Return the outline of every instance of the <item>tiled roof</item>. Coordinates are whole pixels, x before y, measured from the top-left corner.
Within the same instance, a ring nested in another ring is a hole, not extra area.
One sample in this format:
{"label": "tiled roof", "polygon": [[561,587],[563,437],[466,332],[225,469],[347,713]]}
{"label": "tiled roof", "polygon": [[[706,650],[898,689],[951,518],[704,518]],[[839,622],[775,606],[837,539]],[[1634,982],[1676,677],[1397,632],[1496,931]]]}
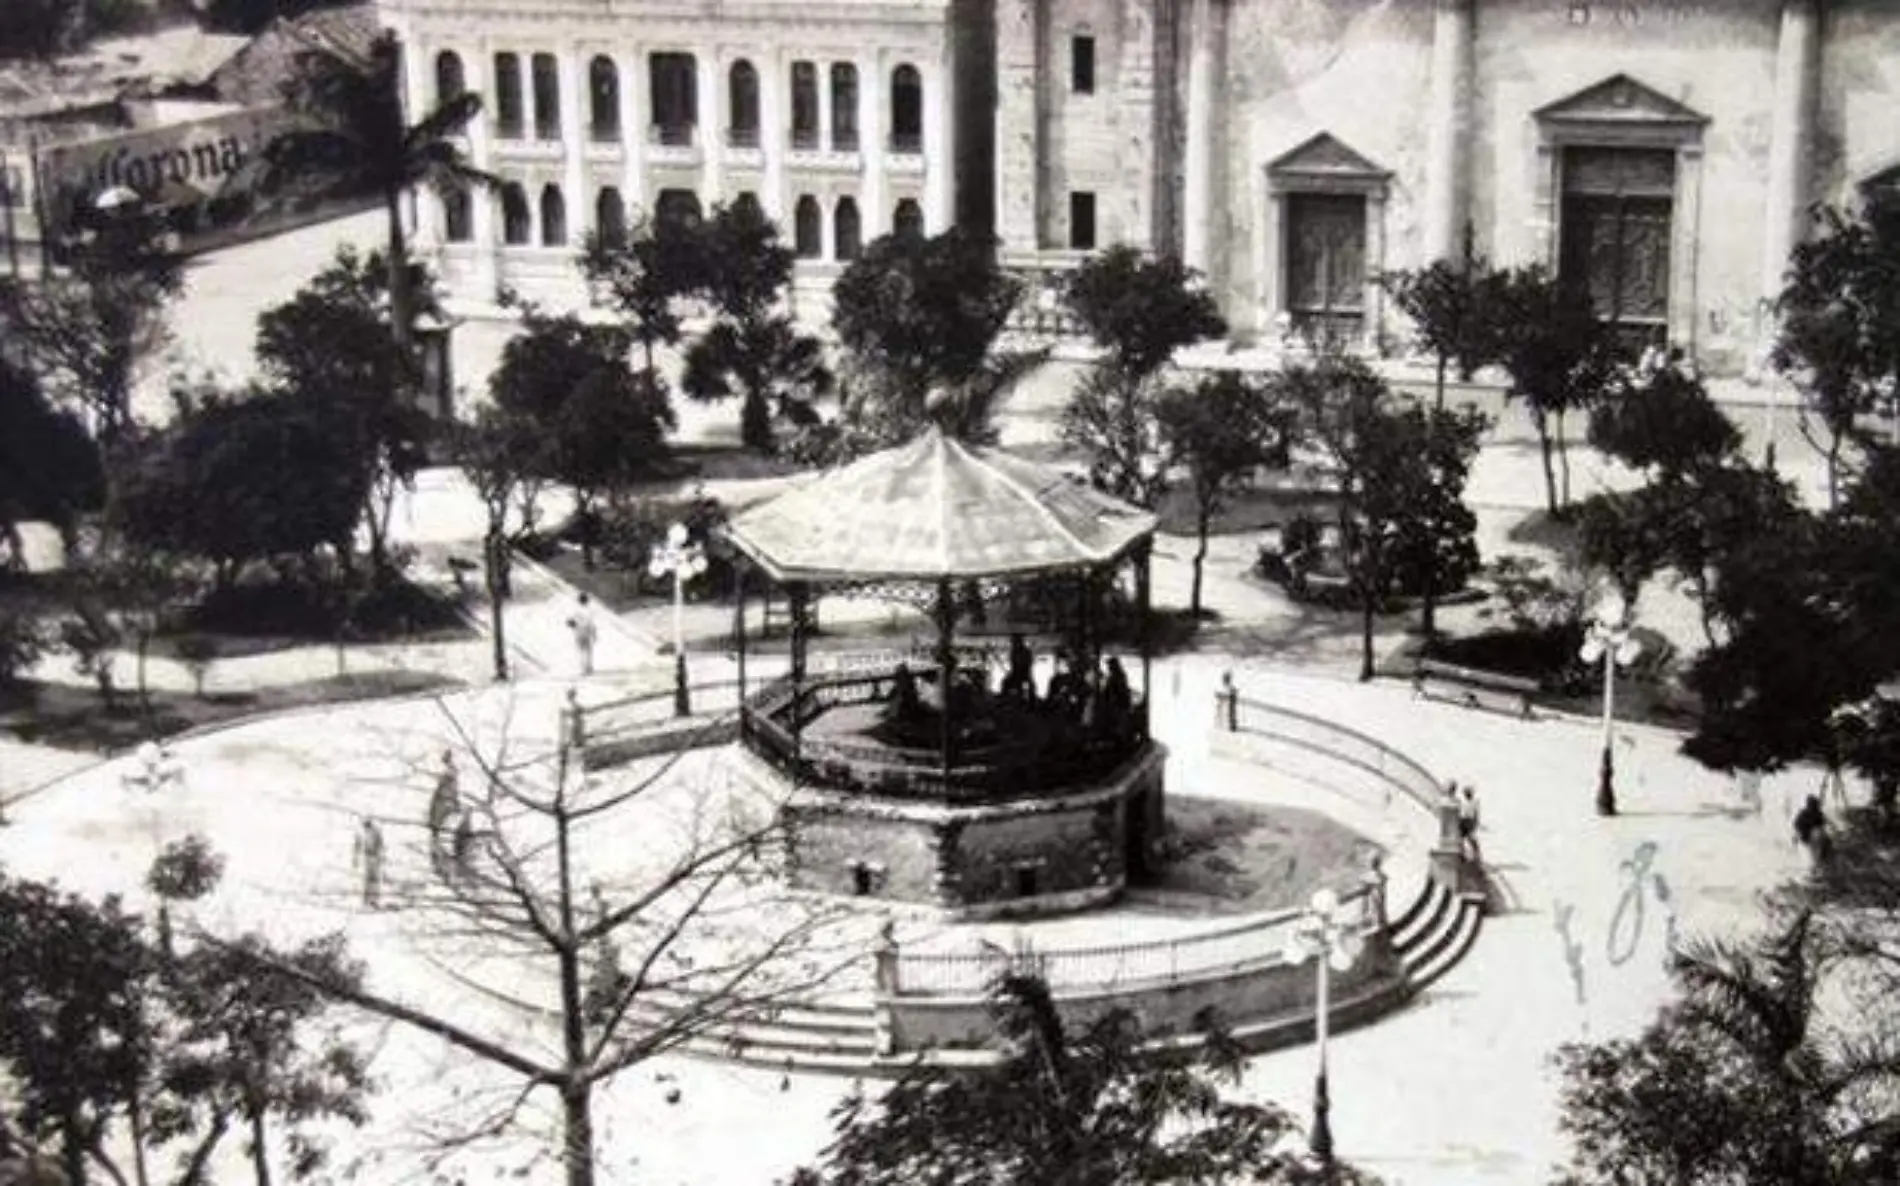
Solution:
{"label": "tiled roof", "polygon": [[373,3],[363,3],[340,8],[315,11],[284,22],[285,29],[313,48],[359,63],[367,63],[370,59],[372,46],[380,31]]}
{"label": "tiled roof", "polygon": [[931,429],[910,443],[817,475],[784,495],[739,514],[725,529],[728,539],[779,579],[844,580],[867,578],[918,578],[998,575],[1100,564],[1119,555],[1155,530],[1155,516],[1096,491],[1065,472],[997,449],[969,446]]}

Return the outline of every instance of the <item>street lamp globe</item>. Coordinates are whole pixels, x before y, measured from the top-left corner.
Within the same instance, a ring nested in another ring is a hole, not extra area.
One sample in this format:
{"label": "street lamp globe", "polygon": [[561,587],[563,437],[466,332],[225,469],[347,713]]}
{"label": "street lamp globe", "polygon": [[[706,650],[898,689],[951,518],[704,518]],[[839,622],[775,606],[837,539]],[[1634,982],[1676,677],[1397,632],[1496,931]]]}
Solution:
{"label": "street lamp globe", "polygon": [[1619,591],[1612,587],[1606,590],[1598,602],[1578,656],[1587,664],[1603,663],[1603,738],[1596,805],[1599,815],[1612,816],[1617,813],[1614,785],[1614,759],[1613,755],[1615,672],[1617,667],[1630,665],[1640,655],[1641,645],[1631,629],[1629,606]]}

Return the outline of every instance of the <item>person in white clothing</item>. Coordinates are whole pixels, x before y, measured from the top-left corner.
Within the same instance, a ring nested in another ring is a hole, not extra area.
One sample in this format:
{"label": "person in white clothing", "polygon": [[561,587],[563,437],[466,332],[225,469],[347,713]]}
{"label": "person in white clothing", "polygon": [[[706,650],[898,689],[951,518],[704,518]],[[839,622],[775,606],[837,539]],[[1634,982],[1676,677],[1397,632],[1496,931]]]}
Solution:
{"label": "person in white clothing", "polygon": [[567,619],[567,625],[573,637],[577,652],[580,674],[584,676],[593,674],[594,650],[597,639],[597,626],[594,620],[589,595],[583,592],[579,597],[574,614]]}

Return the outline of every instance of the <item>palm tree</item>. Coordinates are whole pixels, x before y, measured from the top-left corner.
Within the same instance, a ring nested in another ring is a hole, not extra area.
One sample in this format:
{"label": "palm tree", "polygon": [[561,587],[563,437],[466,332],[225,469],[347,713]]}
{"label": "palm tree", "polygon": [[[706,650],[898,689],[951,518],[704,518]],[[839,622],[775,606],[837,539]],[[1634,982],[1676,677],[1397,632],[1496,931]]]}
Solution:
{"label": "palm tree", "polygon": [[406,121],[402,92],[402,48],[394,33],[385,31],[372,44],[367,60],[349,60],[330,54],[305,54],[287,95],[291,107],[311,118],[317,125],[282,134],[266,151],[274,182],[311,176],[333,179],[336,191],[379,194],[387,215],[389,243],[386,258],[393,334],[406,353],[412,341],[414,306],[402,207],[404,196],[420,186],[447,189],[499,185],[499,178],[471,166],[457,141],[462,131],[482,110],[480,95],[466,91],[449,98],[412,125]]}

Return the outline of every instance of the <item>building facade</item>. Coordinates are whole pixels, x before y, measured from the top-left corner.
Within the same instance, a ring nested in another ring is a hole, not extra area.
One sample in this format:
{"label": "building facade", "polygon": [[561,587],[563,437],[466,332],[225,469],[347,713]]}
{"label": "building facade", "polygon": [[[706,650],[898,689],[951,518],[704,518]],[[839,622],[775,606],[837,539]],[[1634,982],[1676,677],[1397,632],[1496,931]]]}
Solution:
{"label": "building facade", "polygon": [[1462,254],[1468,227],[1474,250],[1501,264],[1543,263],[1586,284],[1601,314],[1638,336],[1675,342],[1719,374],[1757,367],[1771,329],[1769,305],[1812,202],[1844,200],[1900,163],[1900,6],[1884,0],[1062,0],[998,0],[997,228],[1010,259],[1054,269],[1111,240],[1179,251],[1207,276],[1239,338],[1269,344],[1314,333],[1379,350],[1404,344],[1376,276]]}
{"label": "building facade", "polygon": [[[941,232],[958,216],[959,155],[986,154],[987,122],[955,119],[959,74],[982,74],[958,55],[980,53],[984,38],[959,34],[957,0],[735,0],[715,6],[666,0],[384,0],[380,14],[404,42],[407,96],[412,113],[466,88],[483,94],[484,112],[469,131],[473,164],[504,179],[500,191],[424,198],[417,213],[422,240],[439,246],[438,265],[453,295],[481,305],[507,289],[532,299],[570,305],[585,298],[575,259],[588,231],[621,229],[637,218],[703,213],[716,204],[755,199],[796,250],[799,287],[819,289],[870,240],[906,225]],[[962,101],[985,102],[981,86]]]}

